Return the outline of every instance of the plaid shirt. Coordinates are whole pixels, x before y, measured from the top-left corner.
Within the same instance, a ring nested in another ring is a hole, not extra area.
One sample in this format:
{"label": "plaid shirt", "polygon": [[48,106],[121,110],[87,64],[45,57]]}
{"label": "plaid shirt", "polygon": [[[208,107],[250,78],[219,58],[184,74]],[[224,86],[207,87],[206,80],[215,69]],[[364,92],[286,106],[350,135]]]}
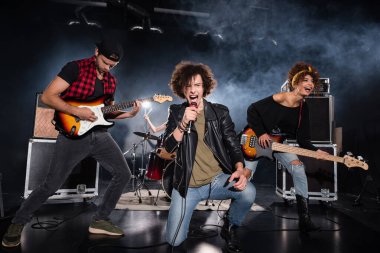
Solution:
{"label": "plaid shirt", "polygon": [[[73,82],[67,90],[63,93],[61,97],[66,100],[67,99],[86,99],[87,97],[92,95],[95,89],[95,83],[97,76],[95,62],[95,55],[93,57],[76,61],[79,68],[79,72],[77,80]],[[111,95],[115,92],[116,86],[116,79],[108,72],[106,72],[102,81],[104,89],[104,95]]]}

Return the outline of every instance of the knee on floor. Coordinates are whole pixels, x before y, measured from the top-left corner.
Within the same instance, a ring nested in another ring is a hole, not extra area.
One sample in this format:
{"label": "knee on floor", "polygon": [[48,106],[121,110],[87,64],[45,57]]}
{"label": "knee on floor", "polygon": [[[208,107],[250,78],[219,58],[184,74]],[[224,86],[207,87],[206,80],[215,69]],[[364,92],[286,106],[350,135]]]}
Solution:
{"label": "knee on floor", "polygon": [[251,183],[248,183],[246,188],[241,192],[242,194],[242,198],[246,200],[247,202],[251,202],[253,203],[255,199],[256,195],[256,190],[255,186]]}

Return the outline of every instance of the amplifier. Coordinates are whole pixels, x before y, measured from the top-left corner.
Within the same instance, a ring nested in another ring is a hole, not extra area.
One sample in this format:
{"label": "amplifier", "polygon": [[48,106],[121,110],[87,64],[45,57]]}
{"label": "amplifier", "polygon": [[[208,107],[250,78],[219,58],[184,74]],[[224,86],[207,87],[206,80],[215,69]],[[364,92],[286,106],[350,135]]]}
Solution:
{"label": "amplifier", "polygon": [[[299,156],[299,159],[304,163],[308,184],[308,189],[309,199],[325,201],[333,201],[337,200],[337,163],[329,161],[306,157]],[[284,166],[276,159],[276,194],[285,199],[295,199],[295,193],[293,181],[291,176]],[[336,155],[336,144],[313,144],[318,148],[327,152],[332,155]],[[296,144],[288,144],[292,146],[299,146]]]}
{"label": "amplifier", "polygon": [[333,96],[330,95],[323,97],[314,96],[310,96],[305,99],[307,104],[309,108],[310,128],[310,134],[312,142],[329,143],[333,143],[333,134],[334,112],[334,101]]}
{"label": "amplifier", "polygon": [[[310,95],[311,96],[326,96],[330,95],[330,82],[329,78],[319,78],[319,84],[313,91]],[[285,81],[281,87],[281,92],[285,92],[290,90],[288,86],[288,81]]]}
{"label": "amplifier", "polygon": [[[315,96],[313,97],[306,97],[305,100],[308,105],[309,111],[310,132],[311,142],[316,143],[333,143],[334,123],[334,112],[333,107],[334,109],[333,102],[334,104],[333,96],[329,95],[330,96],[320,97]],[[296,140],[292,139],[288,139],[289,142],[296,142]]]}
{"label": "amplifier", "polygon": [[[92,158],[85,159],[77,165],[61,187],[57,190],[55,194],[49,197],[49,199],[69,199],[82,198],[80,199],[90,198],[98,195],[99,164]],[[24,193],[24,197],[27,198],[33,190],[41,184],[47,175],[54,150],[56,140],[52,139],[38,139],[32,138],[29,140],[28,151],[25,184]]]}
{"label": "amplifier", "polygon": [[330,82],[329,78],[319,78],[319,85],[316,87],[315,88],[310,96],[328,96],[330,93]]}
{"label": "amplifier", "polygon": [[35,108],[35,115],[34,122],[33,137],[36,138],[50,138],[54,139],[58,136],[58,132],[55,128],[55,127],[51,122],[54,116],[55,109],[49,108],[48,106],[41,102],[40,97],[41,93],[37,93],[36,95]]}

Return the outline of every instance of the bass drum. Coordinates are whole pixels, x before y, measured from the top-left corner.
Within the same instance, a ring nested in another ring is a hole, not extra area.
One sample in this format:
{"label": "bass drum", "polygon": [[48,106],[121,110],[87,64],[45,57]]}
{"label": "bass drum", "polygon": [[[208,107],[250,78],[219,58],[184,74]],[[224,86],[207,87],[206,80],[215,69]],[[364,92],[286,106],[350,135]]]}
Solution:
{"label": "bass drum", "polygon": [[167,196],[168,197],[171,199],[171,196],[173,188],[173,180],[175,160],[173,160],[169,163],[167,164],[163,172],[163,175],[161,180],[161,184],[162,188]]}
{"label": "bass drum", "polygon": [[147,169],[146,177],[152,180],[160,180],[162,177],[163,171],[165,168],[168,162],[171,162],[161,158],[154,152],[150,152],[149,157],[149,161]]}

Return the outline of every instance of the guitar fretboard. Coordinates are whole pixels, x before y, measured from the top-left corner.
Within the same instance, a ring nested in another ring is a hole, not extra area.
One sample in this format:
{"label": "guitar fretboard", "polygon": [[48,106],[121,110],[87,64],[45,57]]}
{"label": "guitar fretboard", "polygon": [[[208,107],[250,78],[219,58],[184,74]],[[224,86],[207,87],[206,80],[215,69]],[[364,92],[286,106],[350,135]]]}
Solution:
{"label": "guitar fretboard", "polygon": [[[272,149],[273,151],[277,151],[289,153],[293,153],[302,156],[310,157],[314,158],[318,158],[319,156],[318,152],[301,148],[273,142],[272,145]],[[330,155],[325,155],[327,156],[323,156],[323,159],[335,162],[344,163],[344,158],[342,157]]]}
{"label": "guitar fretboard", "polygon": [[143,101],[141,102],[148,101],[153,101],[153,97],[148,97],[150,98],[145,98],[136,100],[123,102],[113,105],[105,106],[101,108],[101,109],[104,115],[105,114],[113,112],[120,110],[122,110],[133,106],[136,101]]}

